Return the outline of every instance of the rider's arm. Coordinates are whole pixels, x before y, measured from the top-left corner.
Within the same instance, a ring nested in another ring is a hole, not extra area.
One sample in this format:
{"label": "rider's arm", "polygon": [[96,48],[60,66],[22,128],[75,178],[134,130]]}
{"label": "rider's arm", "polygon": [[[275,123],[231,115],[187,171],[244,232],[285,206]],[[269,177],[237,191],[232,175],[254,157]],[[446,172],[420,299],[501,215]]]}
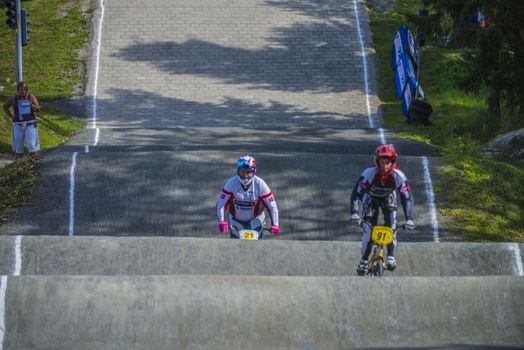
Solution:
{"label": "rider's arm", "polygon": [[225,189],[222,189],[222,190],[218,197],[217,202],[217,207],[216,205],[218,220],[221,221],[226,221],[226,211],[229,204],[229,201],[232,195],[233,194]]}
{"label": "rider's arm", "polygon": [[401,204],[407,221],[408,220],[414,220],[414,205],[413,196],[409,185],[404,175],[400,185],[398,188],[400,194]]}
{"label": "rider's arm", "polygon": [[360,186],[361,180],[362,182],[365,178],[362,176],[360,176],[357,182],[356,182],[351,195],[351,214],[358,214],[359,208],[359,203],[362,199],[362,192],[359,191],[361,187]]}
{"label": "rider's arm", "polygon": [[270,214],[272,225],[279,226],[279,217],[277,204],[273,194],[271,190],[267,184],[263,179],[257,177],[257,181],[259,186],[259,190],[258,193],[259,199]]}
{"label": "rider's arm", "polygon": [[271,221],[273,226],[279,226],[279,221],[278,208],[274,197],[272,193],[272,192],[267,193],[267,194],[260,196],[260,198],[267,209],[271,217]]}

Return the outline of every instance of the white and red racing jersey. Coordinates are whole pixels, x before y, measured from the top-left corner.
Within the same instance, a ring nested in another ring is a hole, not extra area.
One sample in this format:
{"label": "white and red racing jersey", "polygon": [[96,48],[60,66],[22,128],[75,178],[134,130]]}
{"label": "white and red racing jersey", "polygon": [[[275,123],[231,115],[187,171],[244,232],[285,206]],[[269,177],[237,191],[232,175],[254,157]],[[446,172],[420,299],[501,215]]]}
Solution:
{"label": "white and red racing jersey", "polygon": [[219,221],[226,221],[226,211],[228,210],[236,220],[247,222],[260,215],[264,215],[264,208],[266,208],[271,218],[272,225],[279,226],[277,203],[269,187],[264,180],[254,175],[251,185],[245,190],[236,175],[227,181],[217,199],[217,213]]}

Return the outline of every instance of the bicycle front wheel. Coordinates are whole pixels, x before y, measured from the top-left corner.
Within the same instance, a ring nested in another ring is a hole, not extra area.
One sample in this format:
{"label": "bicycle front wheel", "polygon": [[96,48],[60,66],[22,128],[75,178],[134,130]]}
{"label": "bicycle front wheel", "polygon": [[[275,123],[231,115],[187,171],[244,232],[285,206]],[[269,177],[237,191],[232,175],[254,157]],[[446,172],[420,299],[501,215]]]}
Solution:
{"label": "bicycle front wheel", "polygon": [[379,258],[380,259],[377,259],[374,271],[374,276],[382,277],[384,273],[384,266],[383,259]]}

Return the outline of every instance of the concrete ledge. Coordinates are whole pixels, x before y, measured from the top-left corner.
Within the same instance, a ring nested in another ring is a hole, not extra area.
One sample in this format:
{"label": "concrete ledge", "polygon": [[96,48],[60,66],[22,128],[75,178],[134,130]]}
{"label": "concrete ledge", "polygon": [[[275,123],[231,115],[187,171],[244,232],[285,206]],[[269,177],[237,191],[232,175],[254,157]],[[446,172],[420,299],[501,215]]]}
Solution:
{"label": "concrete ledge", "polygon": [[[111,275],[148,275],[193,274],[232,275],[353,276],[360,257],[360,242],[271,240],[252,242],[223,239],[156,237],[99,237],[23,236],[19,251],[20,274]],[[516,254],[520,253],[522,265],[524,245],[499,243],[484,244],[464,243],[400,243],[396,254],[399,267],[391,276],[411,276],[519,275],[519,262]],[[0,274],[12,275],[16,264],[16,252],[15,237],[0,236]]]}
{"label": "concrete ledge", "polygon": [[4,349],[127,349],[305,349],[310,346],[316,349],[341,349],[431,347],[483,348],[510,346],[518,347],[524,345],[524,277],[457,277],[435,278],[408,277],[384,279],[349,277],[280,277],[179,275],[175,276],[62,277],[58,276],[33,276],[9,277],[7,281]]}

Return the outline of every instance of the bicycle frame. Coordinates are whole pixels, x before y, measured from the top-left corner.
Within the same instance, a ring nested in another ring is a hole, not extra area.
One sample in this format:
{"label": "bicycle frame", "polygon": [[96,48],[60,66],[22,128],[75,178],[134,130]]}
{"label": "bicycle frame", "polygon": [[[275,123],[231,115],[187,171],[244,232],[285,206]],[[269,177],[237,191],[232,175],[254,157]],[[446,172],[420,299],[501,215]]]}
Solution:
{"label": "bicycle frame", "polygon": [[384,272],[385,253],[386,249],[385,247],[393,241],[394,234],[393,230],[389,227],[385,226],[374,226],[371,235],[371,239],[373,243],[371,252],[371,256],[367,265],[365,274],[373,276],[382,277]]}

